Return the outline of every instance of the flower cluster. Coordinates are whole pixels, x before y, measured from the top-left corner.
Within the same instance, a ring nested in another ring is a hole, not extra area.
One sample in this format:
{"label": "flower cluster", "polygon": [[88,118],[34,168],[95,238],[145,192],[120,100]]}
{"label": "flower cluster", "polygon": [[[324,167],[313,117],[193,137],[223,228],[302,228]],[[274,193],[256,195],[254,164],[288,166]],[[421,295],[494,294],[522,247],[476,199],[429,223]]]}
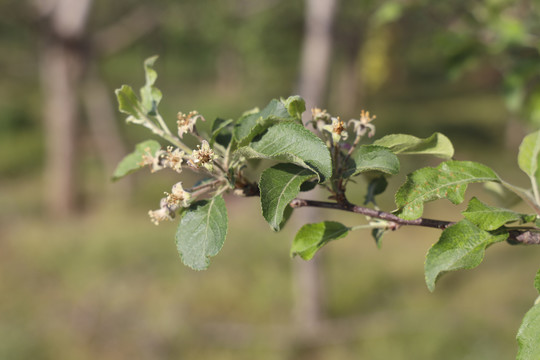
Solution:
{"label": "flower cluster", "polygon": [[161,170],[165,168],[170,168],[178,173],[182,171],[182,167],[183,160],[185,153],[181,150],[172,146],[168,146],[166,150],[159,150],[154,154],[150,153],[150,148],[145,149],[145,152],[142,157],[142,161],[139,165],[144,166],[149,165],[151,168],[151,172],[155,172]]}
{"label": "flower cluster", "polygon": [[160,222],[167,220],[172,220],[175,216],[175,212],[181,207],[188,207],[191,198],[191,194],[187,191],[183,189],[182,182],[178,182],[172,187],[172,191],[170,194],[165,192],[166,197],[161,199],[160,204],[160,208],[156,210],[150,210],[148,213],[151,220],[155,225],[159,225]]}
{"label": "flower cluster", "polygon": [[[169,146],[165,149],[160,149],[153,153],[150,148],[146,148],[142,157],[142,161],[138,164],[141,166],[150,166],[152,173],[167,168],[171,169],[178,173],[182,173],[182,166],[186,165],[194,169],[204,168],[212,173],[214,160],[218,157],[211,148],[209,144],[206,140],[202,140],[195,150],[191,151],[183,145],[180,139],[177,139],[176,146]],[[162,221],[171,220],[175,217],[176,211],[180,208],[189,207],[192,195],[191,192],[185,190],[182,185],[182,182],[178,182],[172,188],[171,193],[165,192],[165,197],[161,199],[159,209],[155,210],[150,210],[148,213],[152,222],[157,225]],[[181,139],[185,133],[194,133],[194,127],[198,119],[204,120],[204,118],[195,111],[186,114],[179,112],[177,116],[178,135]]]}
{"label": "flower cluster", "polygon": [[372,137],[375,133],[375,127],[371,122],[377,117],[373,116],[370,116],[369,112],[362,110],[360,115],[360,119],[351,119],[346,123],[339,118],[341,117],[333,117],[325,110],[317,108],[312,109],[312,122],[315,128],[322,134],[325,132],[330,133],[333,143],[348,140],[349,134],[345,129],[351,125],[356,136],[355,141],[367,133],[368,137]]}

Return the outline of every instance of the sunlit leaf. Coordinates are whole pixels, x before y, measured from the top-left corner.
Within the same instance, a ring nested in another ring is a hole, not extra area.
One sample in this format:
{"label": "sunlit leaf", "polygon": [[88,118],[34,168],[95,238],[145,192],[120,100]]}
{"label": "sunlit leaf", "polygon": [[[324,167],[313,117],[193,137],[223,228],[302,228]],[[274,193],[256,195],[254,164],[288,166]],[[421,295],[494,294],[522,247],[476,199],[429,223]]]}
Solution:
{"label": "sunlit leaf", "polygon": [[393,134],[385,136],[382,138],[377,140],[372,144],[386,147],[396,154],[423,154],[436,156],[445,159],[449,159],[453,157],[454,149],[450,140],[442,134],[437,132],[427,138],[423,139],[414,136],[403,134]]}
{"label": "sunlit leaf", "polygon": [[540,167],[540,130],[526,136],[523,140],[521,144],[519,149],[518,160],[518,164],[521,169],[532,179],[536,179],[538,181],[539,172],[538,171]]}
{"label": "sunlit leaf", "polygon": [[262,133],[269,127],[279,122],[298,122],[297,113],[296,114],[298,104],[294,105],[290,104],[295,112],[294,116],[290,114],[285,104],[279,100],[273,99],[264,109],[258,112],[251,112],[241,117],[236,123],[233,131],[234,137],[241,146],[246,145],[256,136]]}
{"label": "sunlit leaf", "polygon": [[154,117],[158,115],[157,109],[162,97],[161,91],[154,86],[155,81],[157,78],[157,74],[153,67],[154,64],[157,59],[157,55],[147,59],[144,64],[146,83],[140,90],[141,101],[139,100],[133,90],[130,86],[124,85],[119,89],[114,90],[119,104],[119,110],[124,113],[130,115],[127,119],[128,122],[141,123],[146,117]]}
{"label": "sunlit leaf", "polygon": [[425,269],[425,278],[427,286],[430,291],[434,290],[436,282],[445,272],[462,269],[470,269],[479,265],[483,259],[486,248],[494,243],[504,241],[508,237],[508,233],[496,235],[480,229],[468,220],[464,219],[456,224],[449,227],[443,231],[438,242],[433,245],[426,256]]}
{"label": "sunlit leaf", "polygon": [[145,76],[146,81],[144,86],[140,89],[141,99],[141,103],[145,110],[147,114],[152,115],[157,115],[157,108],[162,98],[162,94],[160,90],[154,86],[155,82],[157,78],[157,72],[153,68],[154,64],[158,57],[159,56],[154,56],[145,60],[144,64]]}
{"label": "sunlit leaf", "polygon": [[124,113],[135,119],[139,119],[145,116],[145,111],[139,101],[136,95],[131,87],[127,85],[124,85],[120,88],[115,90],[115,92],[119,106],[119,110]]}
{"label": "sunlit leaf", "polygon": [[332,164],[330,154],[328,149],[322,140],[306,129],[301,124],[286,122],[288,123],[280,123],[269,128],[267,132],[247,146],[239,148],[235,153],[235,157],[242,156],[249,159],[255,158],[264,159],[270,159],[297,164],[298,165],[313,170],[317,175],[321,183],[332,175]]}
{"label": "sunlit leaf", "polygon": [[179,253],[184,264],[195,270],[203,270],[207,268],[209,264],[209,257],[215,256],[221,249],[224,243],[227,231],[228,223],[227,211],[225,206],[225,202],[221,196],[217,196],[209,200],[204,200],[195,202],[184,212],[176,233],[176,242]]}
{"label": "sunlit leaf", "polygon": [[517,357],[516,360],[536,360],[540,359],[540,304],[536,304],[527,312],[517,333],[517,339],[519,346]]}
{"label": "sunlit leaf", "polygon": [[136,145],[135,151],[126,156],[118,165],[113,174],[112,180],[115,181],[143,167],[143,155],[149,155],[154,156],[161,147],[157,141],[153,140],[147,140]]}
{"label": "sunlit leaf", "polygon": [[537,215],[531,215],[521,214],[507,209],[489,206],[483,203],[474,196],[470,201],[466,210],[462,213],[464,217],[483,230],[488,230],[486,231],[494,230],[508,223],[518,221],[521,223],[525,223],[534,221]]}
{"label": "sunlit leaf", "polygon": [[342,238],[348,234],[349,228],[339,222],[329,221],[323,222],[304,225],[298,232],[291,247],[291,256],[297,255],[306,260],[310,260],[320,248],[330,241]]}
{"label": "sunlit leaf", "polygon": [[344,178],[357,175],[367,171],[379,171],[388,174],[396,174],[399,172],[400,164],[398,159],[395,154],[385,147],[372,145],[365,145],[357,148],[352,152],[348,162],[347,167],[343,174]]}
{"label": "sunlit leaf", "polygon": [[279,164],[267,169],[263,172],[259,183],[262,213],[264,217],[274,231],[279,231],[283,218],[284,212],[290,202],[297,196],[300,191],[300,187],[303,182],[315,177],[315,173],[309,169],[304,168],[293,164]]}
{"label": "sunlit leaf", "polygon": [[288,113],[293,117],[301,121],[303,112],[306,110],[305,100],[301,97],[297,95],[293,96],[291,96],[286,99],[281,100],[287,109]]}
{"label": "sunlit leaf", "polygon": [[478,182],[499,181],[498,177],[491,169],[484,165],[478,163],[466,161],[448,161],[440,164],[437,168],[428,167],[420,169],[408,175],[406,181],[399,189],[395,197],[396,203],[399,208],[398,215],[404,219],[414,219],[418,218],[422,215],[425,202],[446,198],[455,204],[461,203],[464,199],[464,194],[468,184]]}

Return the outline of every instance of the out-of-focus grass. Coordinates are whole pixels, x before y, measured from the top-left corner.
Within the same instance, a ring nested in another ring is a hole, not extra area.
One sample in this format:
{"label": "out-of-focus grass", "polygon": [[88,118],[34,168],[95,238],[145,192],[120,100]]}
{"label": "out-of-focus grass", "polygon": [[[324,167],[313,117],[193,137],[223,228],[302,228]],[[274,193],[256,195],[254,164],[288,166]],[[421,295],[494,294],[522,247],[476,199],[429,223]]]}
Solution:
{"label": "out-of-focus grass", "polygon": [[[0,358],[83,359],[171,358],[253,359],[307,358],[432,359],[509,359],[515,352],[514,336],[521,318],[535,297],[532,282],[538,263],[539,248],[512,248],[503,244],[489,249],[485,262],[478,269],[450,274],[443,278],[434,294],[428,293],[423,282],[422,264],[424,254],[439,232],[427,229],[404,229],[386,236],[382,250],[377,250],[367,232],[354,233],[324,249],[323,268],[327,317],[323,327],[328,334],[313,348],[297,348],[290,325],[292,304],[291,261],[288,257],[288,245],[298,225],[292,222],[282,235],[272,233],[259,215],[257,199],[244,199],[229,203],[230,221],[229,237],[223,250],[206,272],[194,272],[181,265],[174,246],[175,224],[166,224],[156,227],[146,220],[144,209],[111,204],[92,214],[62,223],[53,223],[32,215],[3,227],[0,254],[0,291],[3,295],[0,304]],[[433,216],[446,211],[444,203],[430,206],[428,215]],[[351,225],[359,221],[353,214],[339,214],[340,220]]]}

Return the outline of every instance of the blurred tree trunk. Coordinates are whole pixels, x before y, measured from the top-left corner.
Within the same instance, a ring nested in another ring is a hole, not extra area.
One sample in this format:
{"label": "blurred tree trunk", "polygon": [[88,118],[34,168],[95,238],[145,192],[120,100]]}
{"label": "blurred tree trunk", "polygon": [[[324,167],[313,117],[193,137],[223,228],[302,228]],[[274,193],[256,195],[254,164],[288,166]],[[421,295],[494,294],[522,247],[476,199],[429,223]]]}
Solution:
{"label": "blurred tree trunk", "polygon": [[[120,160],[126,155],[127,151],[117,125],[116,106],[113,102],[114,94],[112,89],[108,89],[98,69],[97,60],[101,57],[114,54],[130,45],[138,39],[152,30],[159,24],[160,14],[153,8],[143,5],[139,5],[107,27],[88,35],[89,41],[92,46],[93,56],[88,58],[88,69],[82,89],[82,99],[93,142],[104,167],[106,183],[111,184],[109,180]],[[133,178],[129,177],[122,180],[122,186],[114,185],[114,195],[129,196],[133,188]]]}
{"label": "blurred tree trunk", "polygon": [[[311,116],[309,109],[316,106],[321,106],[325,102],[332,45],[332,24],[338,0],[306,0],[305,35],[302,51],[299,85],[298,89],[299,93],[306,101],[307,109],[306,116]],[[319,328],[322,315],[321,284],[319,273],[319,261],[321,257],[317,256],[309,262],[297,259],[294,263],[295,306],[294,313],[296,325],[300,333],[308,336],[316,332]],[[317,209],[313,208],[306,208],[299,212],[302,217],[302,223],[309,222],[316,222],[319,216]]]}
{"label": "blurred tree trunk", "polygon": [[[158,24],[156,12],[145,6],[139,6],[102,31],[92,34],[85,30],[93,0],[33,0],[32,2],[40,18],[42,42],[40,50],[40,76],[43,95],[46,153],[45,183],[46,203],[49,214],[57,218],[66,217],[77,209],[76,163],[77,159],[77,139],[81,105],[84,105],[91,135],[106,172],[110,175],[117,163],[126,152],[116,122],[114,106],[111,101],[112,93],[105,85],[96,69],[95,62],[98,56],[111,54],[120,50],[151,30]],[[131,188],[131,180],[126,180],[121,188],[120,194],[128,194]]]}
{"label": "blurred tree trunk", "polygon": [[[114,95],[107,87],[95,69],[90,69],[89,73],[83,88],[83,100],[90,131],[96,147],[105,169],[106,178],[109,179],[113,173],[118,163],[127,152],[124,145],[118,128],[116,125],[115,107],[111,99]],[[129,193],[132,187],[131,177],[123,180],[122,193]]]}
{"label": "blurred tree trunk", "polygon": [[330,68],[330,62],[332,47],[332,31],[333,21],[337,6],[337,0],[306,0],[305,35],[302,49],[300,69],[299,90],[300,95],[306,100],[307,110],[320,105],[325,99],[327,94],[325,93],[328,82],[328,75]]}
{"label": "blurred tree trunk", "polygon": [[45,172],[46,180],[46,197],[47,207],[51,215],[55,217],[65,217],[76,209],[76,182],[75,175],[77,126],[78,114],[78,101],[77,86],[84,71],[85,65],[85,53],[84,38],[86,25],[92,0],[34,0],[34,6],[42,20],[44,27],[41,34],[45,38],[40,51],[40,59],[39,70],[44,102],[44,115],[46,150],[46,168]]}
{"label": "blurred tree trunk", "polygon": [[337,84],[331,88],[336,89],[335,94],[331,100],[333,104],[337,105],[341,114],[344,116],[359,116],[355,112],[356,109],[363,96],[363,85],[357,71],[359,60],[361,53],[360,46],[351,45],[348,51],[345,55],[344,62],[337,77]]}

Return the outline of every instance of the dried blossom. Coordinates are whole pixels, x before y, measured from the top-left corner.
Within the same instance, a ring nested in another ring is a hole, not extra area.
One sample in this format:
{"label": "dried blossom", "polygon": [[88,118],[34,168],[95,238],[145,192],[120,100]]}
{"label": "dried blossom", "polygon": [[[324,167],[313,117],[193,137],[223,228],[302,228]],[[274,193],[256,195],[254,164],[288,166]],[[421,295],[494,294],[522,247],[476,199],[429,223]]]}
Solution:
{"label": "dried blossom", "polygon": [[331,121],[331,116],[326,110],[322,110],[318,108],[314,108],[310,111],[312,111],[312,118],[311,122],[312,122],[314,127],[320,132],[324,131],[323,130],[323,127]]}
{"label": "dried blossom", "polygon": [[371,123],[377,116],[370,116],[369,111],[362,110],[360,115],[360,119],[352,119],[348,122],[353,124],[354,131],[358,137],[365,135],[368,131],[368,137],[372,137],[375,133],[375,126]]}
{"label": "dried blossom", "polygon": [[330,114],[328,113],[326,109],[324,110],[319,109],[321,108],[314,108],[310,111],[312,111],[312,117],[314,121],[323,120],[321,121],[329,122],[331,118]]}
{"label": "dried blossom", "polygon": [[189,202],[191,198],[191,194],[183,189],[182,182],[177,182],[172,188],[172,194],[164,193],[167,195],[166,200],[166,207],[172,209],[176,209],[179,207],[189,207]]}
{"label": "dried blossom", "polygon": [[213,167],[212,164],[213,160],[217,158],[217,155],[215,155],[213,150],[210,147],[209,143],[205,140],[203,140],[201,145],[198,145],[196,150],[193,151],[192,156],[188,163],[193,167],[199,168],[199,167],[203,166],[211,172]]}
{"label": "dried blossom", "polygon": [[189,133],[193,132],[194,126],[197,120],[200,119],[203,121],[205,120],[203,116],[199,115],[197,111],[192,111],[187,114],[181,113],[183,112],[178,112],[177,117],[178,134],[181,139],[185,133]]}
{"label": "dried blossom", "polygon": [[175,149],[171,146],[169,146],[163,157],[162,163],[164,167],[168,167],[172,169],[178,173],[180,173],[182,170],[181,166],[183,162],[183,157],[185,153],[178,148]]}
{"label": "dried blossom", "polygon": [[161,150],[159,150],[154,154],[151,153],[151,149],[148,147],[144,149],[145,153],[142,156],[142,161],[138,164],[141,166],[150,166],[151,170],[152,173],[160,170],[164,168],[163,163],[162,165],[163,156],[165,152]]}
{"label": "dried blossom", "polygon": [[169,208],[165,206],[157,210],[150,210],[148,213],[151,220],[155,225],[159,225],[160,222],[168,220],[172,220],[174,217],[174,212],[172,212]]}

